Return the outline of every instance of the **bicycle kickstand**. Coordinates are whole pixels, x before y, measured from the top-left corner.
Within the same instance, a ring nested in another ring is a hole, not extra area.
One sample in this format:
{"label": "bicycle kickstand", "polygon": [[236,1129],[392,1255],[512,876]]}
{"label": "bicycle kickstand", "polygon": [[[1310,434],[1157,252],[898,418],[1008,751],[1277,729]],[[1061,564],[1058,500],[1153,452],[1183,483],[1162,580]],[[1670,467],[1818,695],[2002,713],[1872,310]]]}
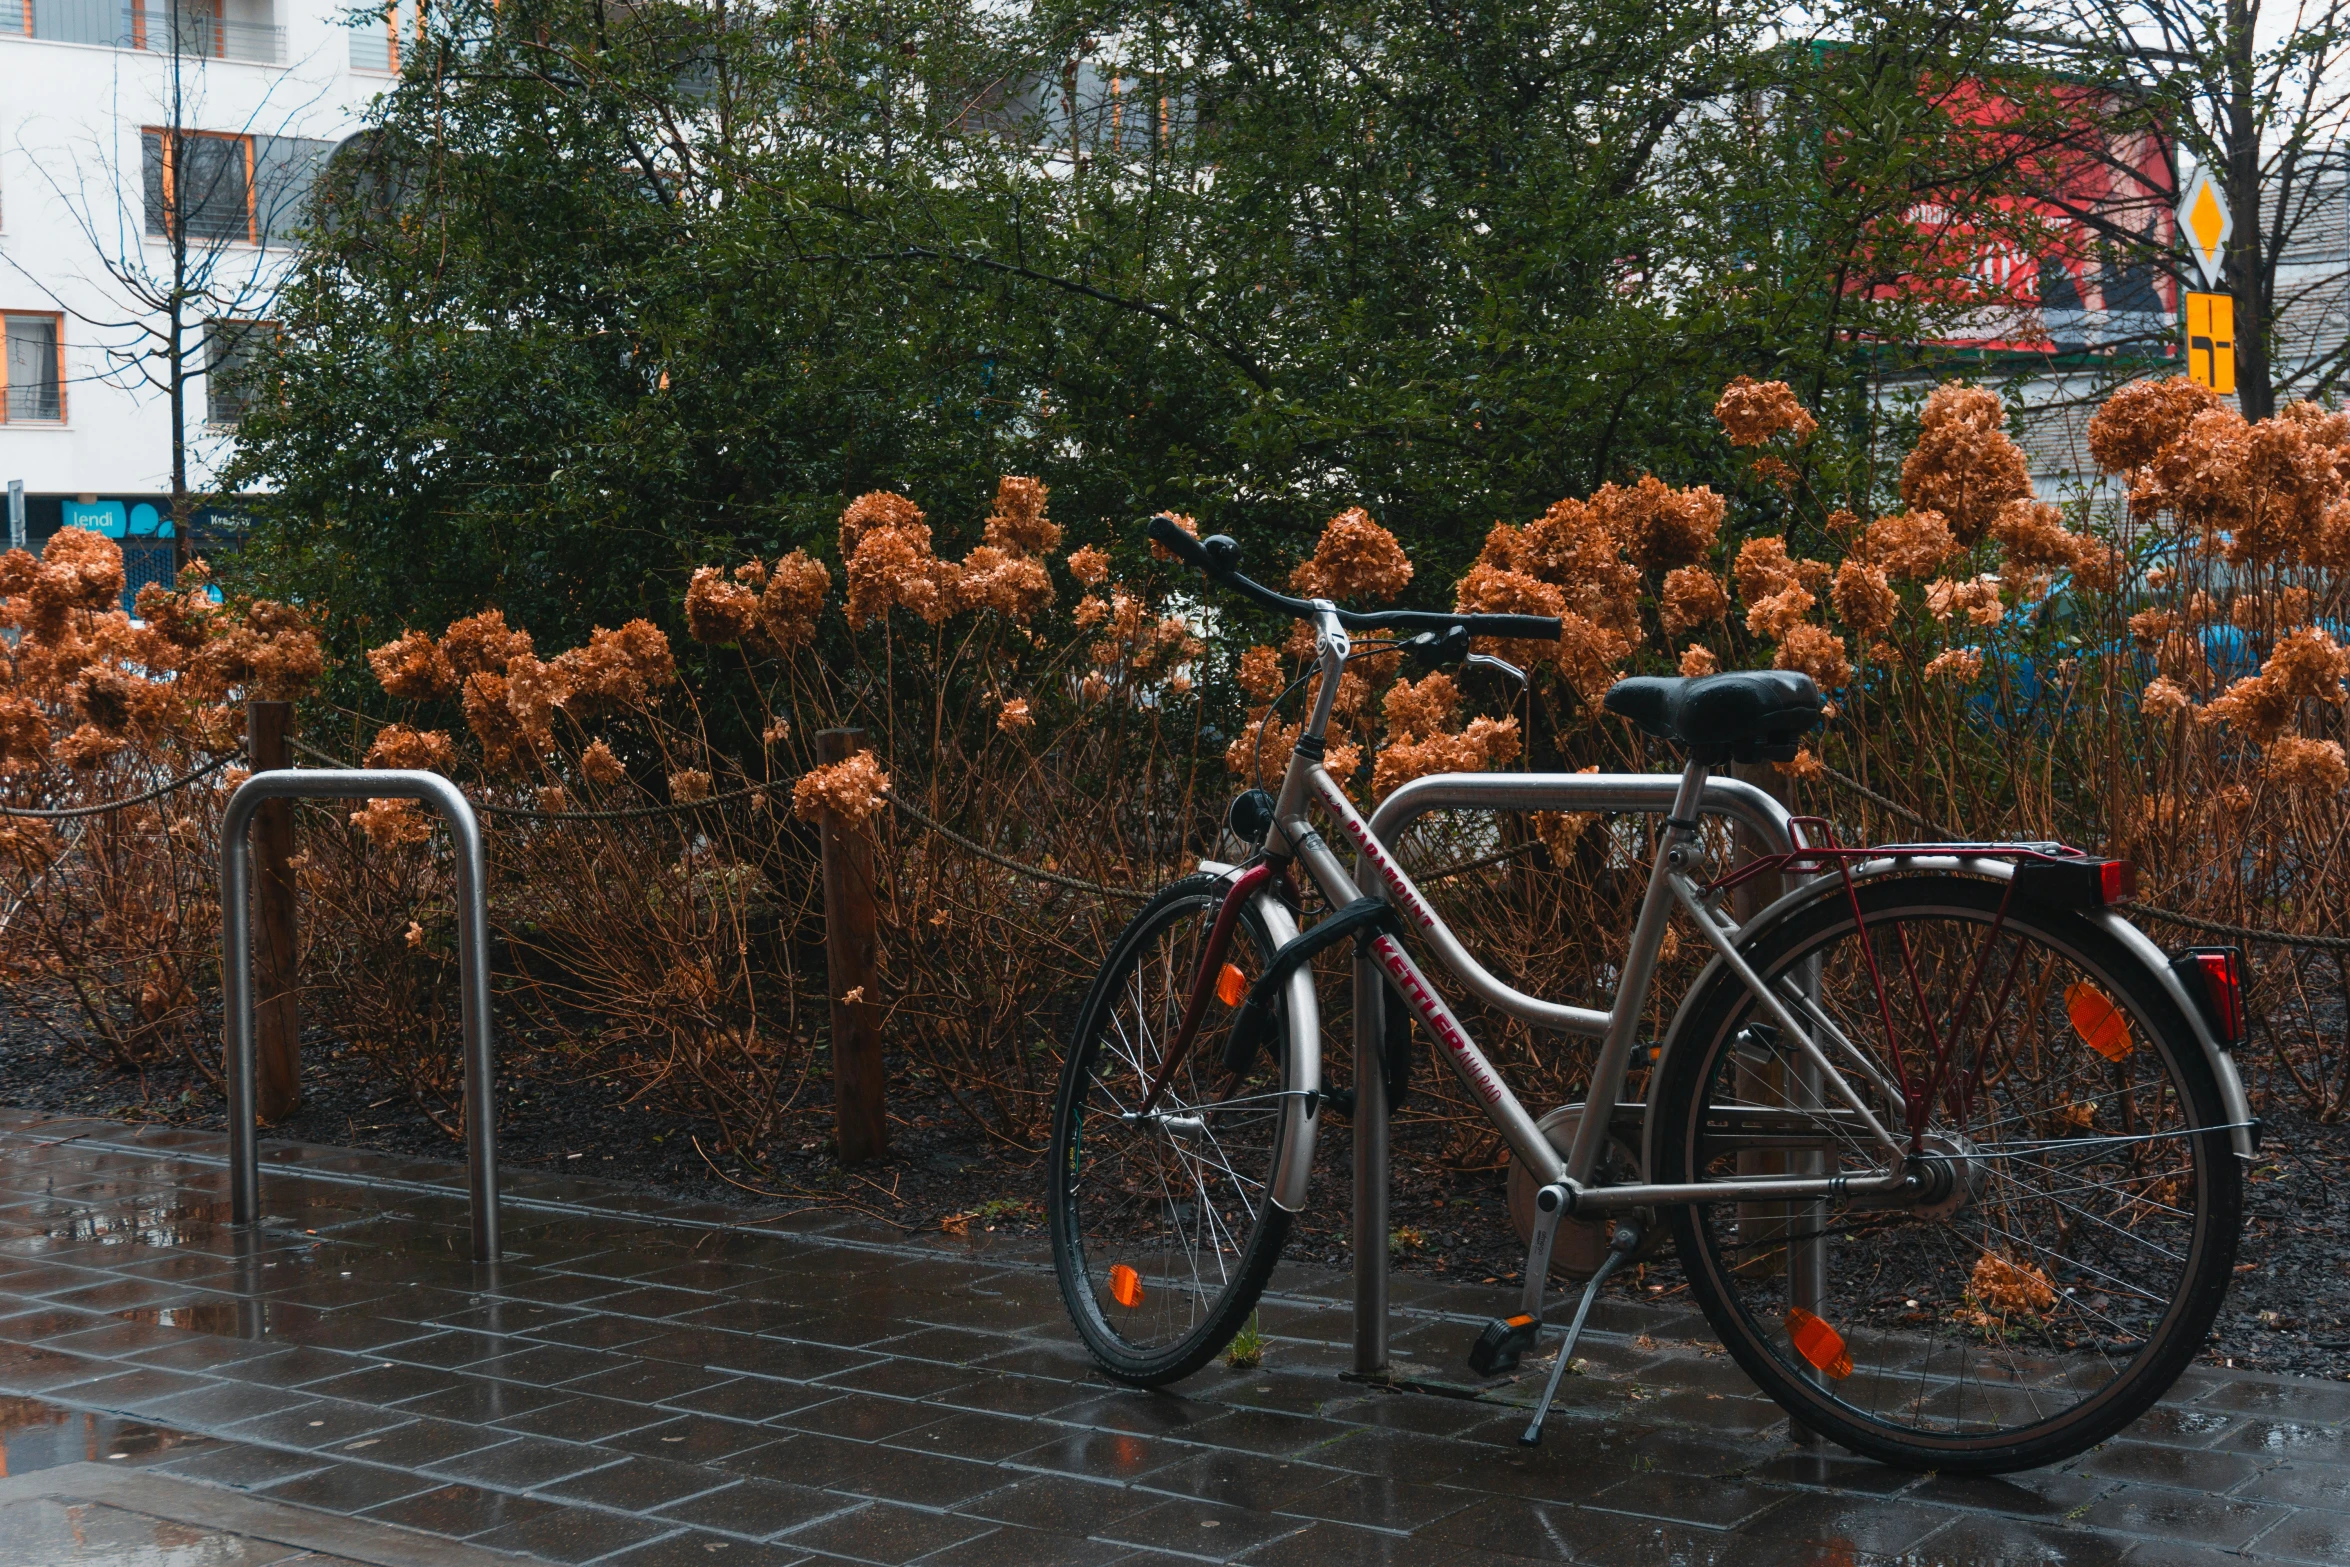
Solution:
{"label": "bicycle kickstand", "polygon": [[1643,1230],[1637,1220],[1628,1218],[1618,1223],[1611,1236],[1609,1251],[1585,1287],[1572,1320],[1561,1343],[1543,1391],[1532,1412],[1529,1425],[1518,1439],[1521,1446],[1532,1447],[1540,1445],[1545,1420],[1593,1303],[1608,1278],[1639,1248]]}

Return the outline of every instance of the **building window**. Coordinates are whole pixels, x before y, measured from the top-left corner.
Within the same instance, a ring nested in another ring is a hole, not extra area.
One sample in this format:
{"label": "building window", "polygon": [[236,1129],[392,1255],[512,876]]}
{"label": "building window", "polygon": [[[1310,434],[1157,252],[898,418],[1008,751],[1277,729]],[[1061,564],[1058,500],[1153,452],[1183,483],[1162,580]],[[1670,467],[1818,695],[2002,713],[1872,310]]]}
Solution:
{"label": "building window", "polygon": [[215,320],[207,324],[205,359],[207,421],[224,427],[238,423],[263,389],[258,379],[261,357],[275,335],[275,323],[262,321]]}
{"label": "building window", "polygon": [[333,144],[309,139],[147,128],[142,135],[145,224],[147,234],[169,238],[181,224],[191,240],[263,244],[290,239],[302,223],[313,183]]}
{"label": "building window", "polygon": [[61,318],[52,312],[5,315],[5,418],[9,421],[63,421]]}
{"label": "building window", "polygon": [[397,74],[402,66],[404,37],[421,37],[422,11],[410,0],[397,0],[384,9],[380,17],[352,27],[350,34],[350,66],[357,71]]}

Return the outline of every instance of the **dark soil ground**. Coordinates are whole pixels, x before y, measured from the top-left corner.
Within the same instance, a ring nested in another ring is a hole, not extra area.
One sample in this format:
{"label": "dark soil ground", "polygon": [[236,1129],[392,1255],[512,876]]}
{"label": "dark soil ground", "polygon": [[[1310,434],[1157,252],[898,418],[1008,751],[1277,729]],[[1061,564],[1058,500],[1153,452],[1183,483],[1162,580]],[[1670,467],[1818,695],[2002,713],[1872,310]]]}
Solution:
{"label": "dark soil ground", "polygon": [[[1040,1232],[1042,1161],[982,1132],[941,1092],[893,1062],[892,1151],[888,1160],[845,1170],[832,1155],[831,1110],[819,1084],[786,1115],[759,1168],[716,1150],[711,1125],[629,1102],[635,1084],[581,1078],[525,1058],[501,1063],[500,1148],[502,1166],[589,1175],[696,1200],[850,1208],[912,1231],[964,1224]],[[2287,1111],[2272,1114],[2251,1179],[2237,1273],[2207,1358],[2215,1364],[2350,1380],[2350,1126],[2316,1124]],[[1507,1217],[1503,1170],[1457,1170],[1437,1157],[1438,1129],[1402,1120],[1396,1130],[1391,1218],[1399,1270],[1459,1281],[1516,1282],[1524,1254]],[[68,1047],[21,1016],[0,1019],[0,1105],[219,1129],[226,1122],[219,1096],[192,1070],[125,1073]],[[460,1157],[454,1141],[368,1070],[365,1060],[314,1029],[304,1046],[305,1104],[274,1131],[288,1139],[439,1158]],[[1350,1140],[1344,1122],[1334,1120],[1322,1138],[1316,1197],[1293,1234],[1291,1256],[1343,1267],[1348,1259]],[[1669,1252],[1612,1286],[1656,1300],[1683,1289]]]}

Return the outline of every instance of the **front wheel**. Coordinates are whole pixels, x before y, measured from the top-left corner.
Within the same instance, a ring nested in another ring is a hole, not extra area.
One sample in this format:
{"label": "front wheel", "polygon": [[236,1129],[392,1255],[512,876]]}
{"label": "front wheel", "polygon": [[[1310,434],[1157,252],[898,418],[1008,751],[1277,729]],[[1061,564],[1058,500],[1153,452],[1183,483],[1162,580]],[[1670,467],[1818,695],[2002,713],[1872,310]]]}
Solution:
{"label": "front wheel", "polygon": [[1141,1108],[1176,1036],[1227,882],[1198,874],[1158,893],[1117,939],[1076,1020],[1054,1111],[1047,1204],[1055,1267],[1065,1305],[1086,1346],[1109,1376],[1140,1386],[1161,1386],[1199,1370],[1233,1338],[1257,1302],[1288,1235],[1291,1216],[1272,1201],[1290,1095],[1287,1006],[1276,1017],[1270,1043],[1236,1079],[1223,1060],[1235,1006],[1275,950],[1268,931],[1253,907],[1241,910],[1197,1036],[1148,1114]]}
{"label": "front wheel", "polygon": [[[1705,1184],[1759,1176],[1915,1173],[1924,1196],[1698,1203],[1674,1211],[1675,1240],[1694,1296],[1740,1366],[1803,1425],[1855,1451],[1901,1467],[1993,1474],[2056,1462],[2104,1441],[2150,1407],[2189,1363],[2210,1330],[2232,1270],[2243,1196],[2216,1081],[2188,1023],[2139,958],[2081,914],[2003,901],[2003,884],[1951,874],[1872,881],[1857,889],[1860,921],[1840,891],[1801,908],[1744,943],[1743,954],[1828,1056],[1832,1077],[1792,1045],[1735,977],[1723,971],[1686,1014],[1662,1061],[1652,1146],[1654,1180]],[[1865,1132],[1854,1098],[1904,1147],[1898,1157]]]}

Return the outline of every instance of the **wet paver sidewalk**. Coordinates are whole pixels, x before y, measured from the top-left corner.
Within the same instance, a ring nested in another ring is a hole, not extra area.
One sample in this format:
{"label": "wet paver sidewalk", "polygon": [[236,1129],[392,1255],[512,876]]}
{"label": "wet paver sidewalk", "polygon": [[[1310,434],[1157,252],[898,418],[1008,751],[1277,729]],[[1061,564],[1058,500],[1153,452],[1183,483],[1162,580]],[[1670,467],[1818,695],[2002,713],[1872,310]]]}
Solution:
{"label": "wet paver sidewalk", "polygon": [[[1726,1563],[2076,1563],[2350,1559],[2350,1386],[2196,1370],[2129,1435],[2060,1468],[1993,1482],[1917,1476],[1802,1447],[1687,1311],[1608,1304],[1541,1451],[1513,1445],[1522,1418],[1495,1404],[1384,1391],[1340,1379],[1350,1334],[1344,1275],[1287,1268],[1266,1301],[1264,1366],[1205,1371],[1171,1394],[1118,1390],[1089,1375],[1038,1249],[987,1235],[914,1237],[842,1214],[785,1215],[666,1201],[591,1182],[509,1172],[505,1260],[492,1269],[468,1262],[462,1166],[266,1144],[263,1227],[231,1228],[219,1137],[0,1111],[0,1396],[0,1435],[20,1467],[60,1419],[109,1434],[68,1455],[139,1472],[146,1518],[171,1514],[155,1496],[233,1496],[345,1529],[308,1555],[226,1518],[172,1524],[254,1544],[258,1553],[189,1560],[488,1561],[501,1551],[553,1562],[744,1567],[837,1560],[972,1567],[1222,1560],[1255,1564]],[[1501,1293],[1396,1279],[1398,1360],[1447,1374]]]}

